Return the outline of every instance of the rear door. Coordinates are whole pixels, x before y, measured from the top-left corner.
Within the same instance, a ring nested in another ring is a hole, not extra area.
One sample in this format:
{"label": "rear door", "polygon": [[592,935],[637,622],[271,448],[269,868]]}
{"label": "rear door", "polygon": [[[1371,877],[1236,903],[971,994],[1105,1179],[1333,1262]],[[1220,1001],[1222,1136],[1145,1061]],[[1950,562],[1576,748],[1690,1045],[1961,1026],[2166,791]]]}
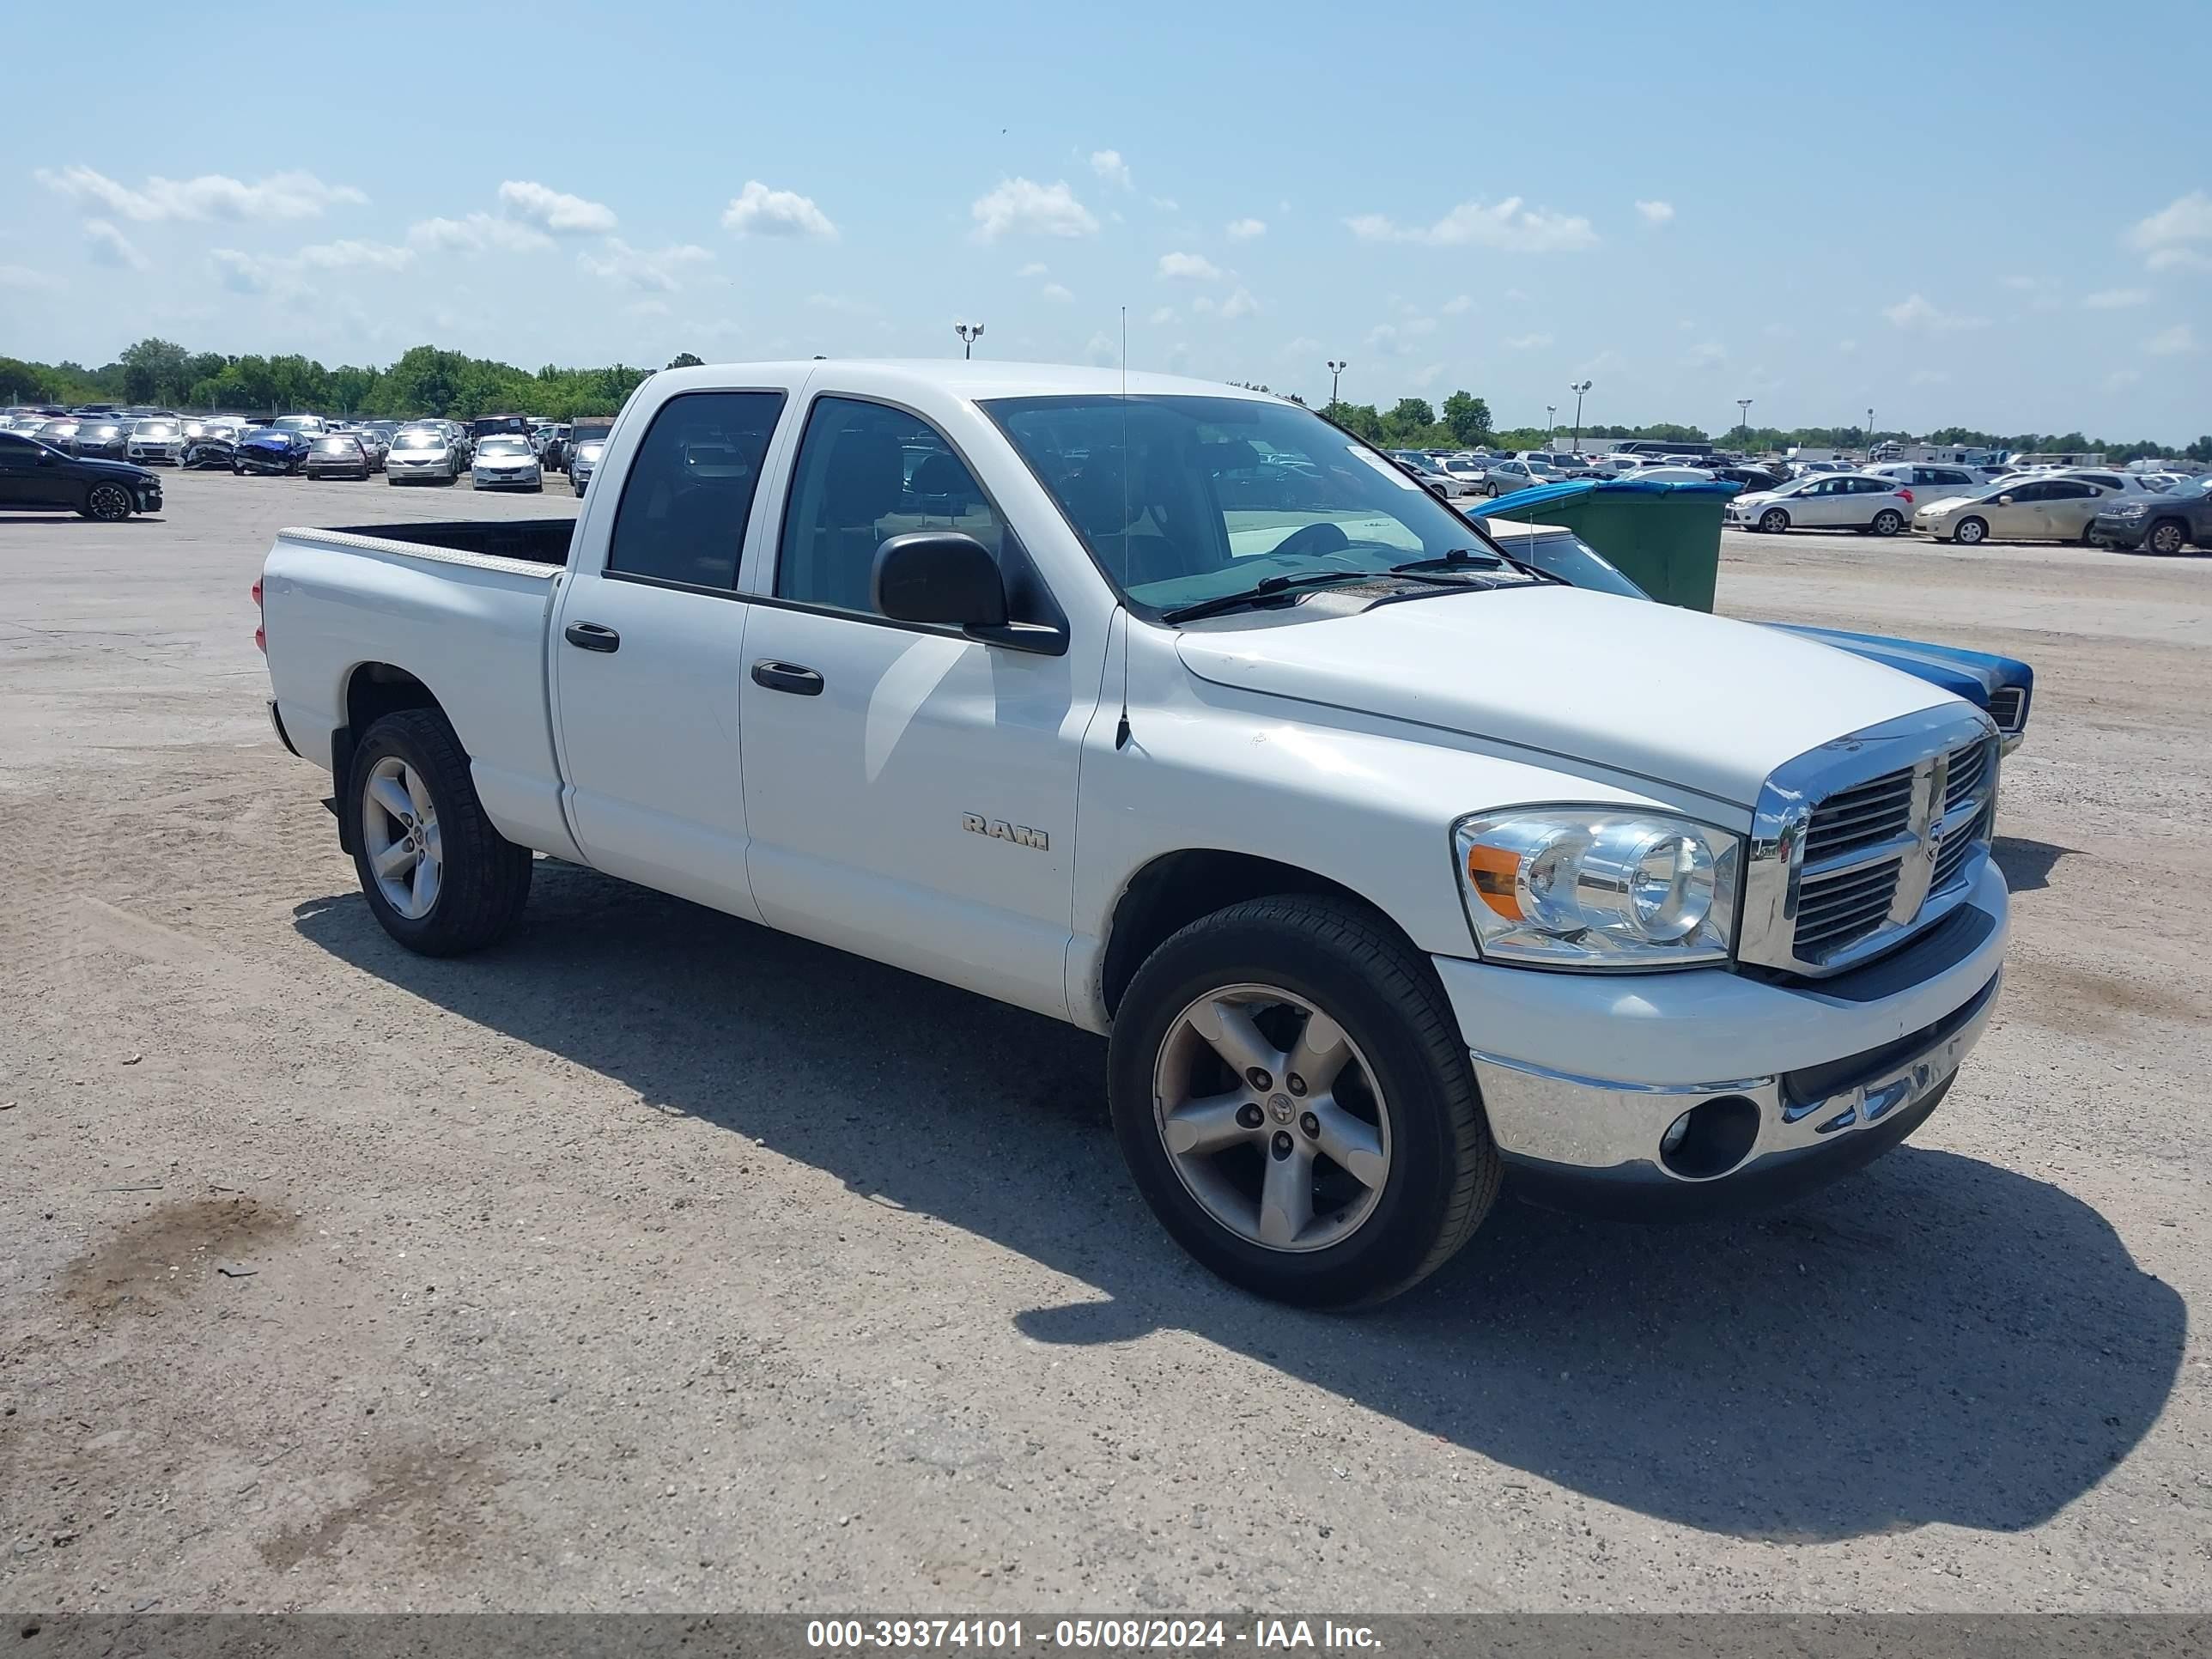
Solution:
{"label": "rear door", "polygon": [[2043,506],[2046,534],[2057,540],[2078,540],[2087,530],[2101,501],[2118,493],[2081,480],[2058,480],[2043,485],[2047,495]]}
{"label": "rear door", "polygon": [[[574,569],[565,586],[550,645],[567,807],[580,844],[596,868],[757,921],[746,876],[746,820],[738,714],[747,605],[738,591],[738,571],[758,501],[758,487],[788,396],[784,387],[676,393],[655,410],[623,476],[618,500],[592,495]],[[611,529],[598,532],[599,514],[611,514]]]}

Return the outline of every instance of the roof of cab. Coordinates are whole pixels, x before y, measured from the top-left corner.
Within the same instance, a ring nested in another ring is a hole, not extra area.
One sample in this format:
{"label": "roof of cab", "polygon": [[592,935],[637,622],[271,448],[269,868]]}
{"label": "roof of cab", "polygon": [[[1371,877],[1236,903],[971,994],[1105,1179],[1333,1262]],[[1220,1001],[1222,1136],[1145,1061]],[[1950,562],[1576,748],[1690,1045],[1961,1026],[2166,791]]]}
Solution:
{"label": "roof of cab", "polygon": [[660,372],[647,383],[656,391],[705,389],[760,380],[799,386],[818,372],[823,387],[884,394],[921,391],[970,400],[1027,396],[1086,395],[1184,395],[1279,402],[1280,398],[1229,384],[1158,374],[1091,366],[945,359],[876,359],[828,358],[766,362],[718,363]]}

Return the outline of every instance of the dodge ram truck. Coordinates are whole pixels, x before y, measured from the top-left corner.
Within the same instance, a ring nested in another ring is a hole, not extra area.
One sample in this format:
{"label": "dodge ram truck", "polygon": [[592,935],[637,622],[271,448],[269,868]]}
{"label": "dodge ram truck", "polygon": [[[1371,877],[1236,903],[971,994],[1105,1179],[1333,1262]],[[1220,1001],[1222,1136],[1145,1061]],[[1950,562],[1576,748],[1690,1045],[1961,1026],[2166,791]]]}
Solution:
{"label": "dodge ram truck", "polygon": [[282,532],[257,584],[278,738],[333,777],[338,836],[376,921],[405,947],[445,956],[489,945],[523,910],[538,854],[584,866],[1105,1034],[1107,1101],[1132,1177],[1168,1232],[1208,1267],[1258,1294],[1324,1307],[1380,1301],[1430,1273],[1471,1238],[1507,1181],[1537,1201],[1639,1214],[1696,1213],[1803,1192],[1894,1146],[1934,1113],[1992,1013],[2008,927],[2008,890],[1990,856],[2001,738],[1987,714],[1927,682],[1788,633],[1565,585],[1517,561],[1357,437],[1277,397],[1175,377],[1007,363],[819,362],[693,368],[653,375],[619,415],[576,518]]}

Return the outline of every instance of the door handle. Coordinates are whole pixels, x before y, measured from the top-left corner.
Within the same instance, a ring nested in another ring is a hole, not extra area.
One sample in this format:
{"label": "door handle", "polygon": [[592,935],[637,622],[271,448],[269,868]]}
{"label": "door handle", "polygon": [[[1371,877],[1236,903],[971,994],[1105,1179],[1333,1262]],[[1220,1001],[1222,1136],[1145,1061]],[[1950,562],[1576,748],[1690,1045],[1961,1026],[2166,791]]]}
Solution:
{"label": "door handle", "polygon": [[569,643],[584,649],[611,653],[619,649],[620,639],[617,630],[593,623],[578,622],[567,624],[563,635]]}
{"label": "door handle", "polygon": [[754,682],[766,689],[807,696],[820,696],[824,688],[823,678],[816,671],[799,665],[770,659],[754,662],[750,674]]}

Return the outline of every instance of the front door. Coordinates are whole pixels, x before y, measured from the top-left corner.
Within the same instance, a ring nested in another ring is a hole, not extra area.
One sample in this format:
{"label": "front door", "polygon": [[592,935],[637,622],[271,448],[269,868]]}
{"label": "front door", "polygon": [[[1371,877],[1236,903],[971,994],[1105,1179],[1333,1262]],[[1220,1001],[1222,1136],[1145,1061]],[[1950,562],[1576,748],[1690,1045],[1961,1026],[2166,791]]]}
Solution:
{"label": "front door", "polygon": [[56,453],[19,434],[0,432],[0,507],[49,507],[64,504],[63,465]]}
{"label": "front door", "polygon": [[1064,1018],[1079,740],[1097,707],[1101,664],[979,643],[950,629],[891,623],[874,608],[870,580],[876,549],[886,537],[922,528],[958,529],[975,537],[1000,560],[1022,621],[1022,596],[1048,607],[1017,537],[954,448],[924,420],[883,404],[826,396],[814,400],[797,447],[769,598],[750,608],[741,698],[751,890],[769,923]]}
{"label": "front door", "polygon": [[738,712],[748,609],[736,584],[759,480],[787,394],[771,390],[681,393],[660,406],[628,469],[619,501],[593,501],[590,512],[614,515],[603,562],[581,557],[562,596],[551,647],[567,807],[581,848],[596,868],[757,921],[745,872],[746,821]]}
{"label": "front door", "polygon": [[2081,538],[2094,516],[2105,492],[2094,484],[2077,480],[2060,480],[2045,485],[2048,495],[2043,505],[2046,534],[2058,540],[2075,540]]}

